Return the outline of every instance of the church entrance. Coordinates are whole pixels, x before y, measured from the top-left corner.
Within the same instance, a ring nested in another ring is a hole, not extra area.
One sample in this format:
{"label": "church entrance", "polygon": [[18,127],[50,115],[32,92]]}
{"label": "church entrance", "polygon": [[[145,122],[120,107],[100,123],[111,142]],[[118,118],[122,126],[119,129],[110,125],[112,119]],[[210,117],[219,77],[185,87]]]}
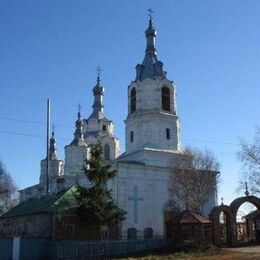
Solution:
{"label": "church entrance", "polygon": [[165,203],[163,207],[164,221],[164,237],[168,239],[171,239],[172,237],[172,225],[174,217],[180,213],[180,209],[179,207],[174,201],[170,200]]}

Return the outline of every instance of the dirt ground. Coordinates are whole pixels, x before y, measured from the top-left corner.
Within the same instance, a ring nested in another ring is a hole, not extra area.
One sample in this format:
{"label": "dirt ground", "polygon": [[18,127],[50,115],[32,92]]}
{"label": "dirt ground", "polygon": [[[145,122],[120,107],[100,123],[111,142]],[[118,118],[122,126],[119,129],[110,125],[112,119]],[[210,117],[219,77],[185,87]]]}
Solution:
{"label": "dirt ground", "polygon": [[242,260],[247,259],[256,260],[260,260],[260,246],[253,246],[249,247],[229,248],[222,249],[216,248],[212,248],[205,251],[199,250],[192,251],[188,252],[179,252],[167,254],[162,253],[149,255],[147,256],[132,257],[128,258],[121,258],[123,259],[127,259],[132,260],[136,259],[145,260],[157,260],[172,259],[177,260],[181,259],[190,260],[190,259],[195,260],[195,259],[200,260],[198,259],[205,260]]}

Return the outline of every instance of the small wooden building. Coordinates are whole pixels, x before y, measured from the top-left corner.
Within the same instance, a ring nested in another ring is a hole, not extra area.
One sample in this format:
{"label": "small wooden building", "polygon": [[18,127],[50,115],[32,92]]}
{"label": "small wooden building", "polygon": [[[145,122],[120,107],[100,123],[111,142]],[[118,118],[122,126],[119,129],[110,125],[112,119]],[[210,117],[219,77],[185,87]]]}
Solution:
{"label": "small wooden building", "polygon": [[38,198],[31,198],[21,203],[0,217],[0,238],[7,237],[39,238],[49,238],[55,240],[89,240],[112,239],[116,239],[118,230],[117,226],[113,226],[112,228],[100,230],[98,226],[89,225],[87,221],[81,221],[77,215],[77,210],[78,204],[74,193],[78,190],[76,186],[60,192],[56,194],[51,194]]}
{"label": "small wooden building", "polygon": [[259,244],[260,240],[260,210],[256,210],[252,212],[245,216],[247,231],[247,240],[250,242],[257,241]]}
{"label": "small wooden building", "polygon": [[188,210],[186,210],[175,216],[171,221],[171,223],[167,223],[170,230],[172,240],[173,239],[174,243],[177,247],[194,246],[206,246],[212,244],[212,228],[211,221],[204,217],[197,214],[193,213]]}

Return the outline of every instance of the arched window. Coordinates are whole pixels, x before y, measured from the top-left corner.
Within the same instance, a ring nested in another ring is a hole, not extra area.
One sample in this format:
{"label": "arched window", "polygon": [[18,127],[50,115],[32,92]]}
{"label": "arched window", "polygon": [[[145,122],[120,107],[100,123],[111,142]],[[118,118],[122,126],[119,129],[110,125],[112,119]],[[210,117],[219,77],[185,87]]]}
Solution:
{"label": "arched window", "polygon": [[108,144],[105,144],[104,147],[104,156],[105,160],[110,160],[110,148]]}
{"label": "arched window", "polygon": [[144,239],[153,239],[153,230],[150,226],[149,228],[145,228],[144,231]]}
{"label": "arched window", "polygon": [[161,91],[162,99],[162,110],[169,111],[170,111],[170,89],[167,87],[163,87]]}
{"label": "arched window", "polygon": [[131,113],[132,113],[136,111],[136,90],[134,87],[131,91],[131,109],[130,107]]}
{"label": "arched window", "polygon": [[135,240],[137,239],[137,232],[136,228],[129,228],[127,231],[127,235],[128,239]]}

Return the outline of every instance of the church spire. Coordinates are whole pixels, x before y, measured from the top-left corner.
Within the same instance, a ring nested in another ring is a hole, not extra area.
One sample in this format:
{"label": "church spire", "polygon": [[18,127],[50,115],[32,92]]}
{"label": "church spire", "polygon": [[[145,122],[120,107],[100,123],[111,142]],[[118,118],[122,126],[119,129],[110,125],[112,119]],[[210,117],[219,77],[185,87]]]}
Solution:
{"label": "church spire", "polygon": [[54,126],[53,128],[52,135],[50,139],[50,151],[49,149],[50,156],[50,160],[57,160],[59,159],[56,151],[56,143],[55,134],[54,130],[55,132]]}
{"label": "church spire", "polygon": [[153,25],[152,8],[148,9],[149,21],[148,27],[145,32],[146,38],[146,47],[145,56],[143,61],[142,64],[138,64],[136,67],[136,77],[135,81],[139,80],[141,81],[147,78],[155,79],[157,78],[161,79],[165,79],[166,78],[166,74],[163,70],[163,64],[162,62],[158,60],[156,53],[155,41],[156,35],[157,34],[155,29]]}
{"label": "church spire", "polygon": [[79,103],[78,108],[77,119],[75,123],[75,129],[76,127],[74,134],[74,139],[70,145],[79,145],[77,146],[85,145],[85,143],[83,137],[83,121],[81,119],[81,106]]}
{"label": "church spire", "polygon": [[153,11],[150,7],[148,10],[149,22],[148,28],[146,29],[145,33],[147,41],[146,50],[146,54],[154,54],[156,55],[155,41],[156,35],[156,31],[153,26],[153,22],[152,24],[153,19],[152,15]]}
{"label": "church spire", "polygon": [[104,110],[103,99],[104,89],[101,84],[101,80],[100,73],[101,75],[101,70],[100,66],[98,66],[97,71],[97,82],[93,89],[94,101],[92,108],[93,108],[93,112],[92,113],[88,119],[99,119],[104,118]]}
{"label": "church spire", "polygon": [[83,123],[81,119],[81,108],[80,103],[78,107],[79,109],[79,110],[77,114],[77,119],[75,125],[76,129],[74,133],[74,139],[81,139],[83,138],[82,129]]}

